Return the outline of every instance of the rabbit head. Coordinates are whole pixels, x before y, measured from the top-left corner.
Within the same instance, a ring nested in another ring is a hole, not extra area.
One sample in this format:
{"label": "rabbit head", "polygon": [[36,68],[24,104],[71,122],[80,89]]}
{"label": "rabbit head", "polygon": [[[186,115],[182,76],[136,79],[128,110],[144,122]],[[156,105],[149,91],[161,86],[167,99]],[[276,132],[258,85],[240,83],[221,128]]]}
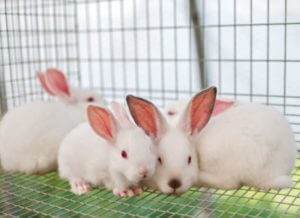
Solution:
{"label": "rabbit head", "polygon": [[114,116],[109,110],[100,107],[92,106],[88,106],[88,117],[90,125],[97,134],[104,138],[113,149],[113,151],[110,157],[110,169],[116,171],[120,172],[125,176],[127,180],[133,183],[137,183],[142,180],[151,177],[154,173],[156,162],[156,157],[153,151],[153,144],[150,138],[146,135],[142,129],[134,125],[129,119],[123,107],[119,104],[112,101],[111,105],[114,112]]}
{"label": "rabbit head", "polygon": [[163,193],[172,194],[180,194],[186,191],[197,181],[198,167],[196,148],[194,141],[196,135],[206,124],[209,120],[214,106],[216,94],[216,87],[212,87],[199,93],[192,98],[181,115],[177,125],[169,125],[166,120],[156,107],[150,102],[144,99],[132,96],[132,95],[127,96],[127,101],[131,115],[138,126],[140,126],[151,138],[156,146],[158,158],[157,159],[157,167],[153,178],[149,180],[150,185],[160,189]]}
{"label": "rabbit head", "polygon": [[58,97],[60,99],[64,102],[70,104],[80,104],[84,105],[93,104],[105,104],[104,99],[97,93],[91,90],[87,89],[79,88],[69,85],[67,80],[64,74],[59,70],[54,68],[50,68],[44,73],[37,72],[37,76],[39,80],[42,87],[49,95]]}

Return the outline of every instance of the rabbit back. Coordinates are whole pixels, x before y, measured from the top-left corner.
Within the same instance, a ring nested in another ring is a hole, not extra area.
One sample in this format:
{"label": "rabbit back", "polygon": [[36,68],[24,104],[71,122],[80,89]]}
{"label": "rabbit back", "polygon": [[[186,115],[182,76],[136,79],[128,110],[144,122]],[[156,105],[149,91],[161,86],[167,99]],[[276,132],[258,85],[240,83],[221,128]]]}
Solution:
{"label": "rabbit back", "polygon": [[291,128],[286,119],[280,112],[273,108],[267,106],[255,104],[244,104],[239,106],[235,107],[212,119],[199,135],[197,142],[197,146],[199,158],[199,164],[200,172],[199,177],[200,183],[207,183],[220,188],[236,188],[240,185],[247,185],[262,188],[281,188],[279,184],[269,182],[283,176],[285,181],[283,186],[288,185],[291,181],[289,175],[294,167],[296,155],[296,142]]}
{"label": "rabbit back", "polygon": [[14,171],[19,171],[29,173],[44,173],[56,169],[57,165],[57,153],[59,145],[64,136],[74,127],[79,123],[85,120],[85,116],[81,109],[72,105],[67,105],[60,102],[34,102],[14,109],[6,114],[1,122],[0,133],[0,147],[1,165],[5,170]]}

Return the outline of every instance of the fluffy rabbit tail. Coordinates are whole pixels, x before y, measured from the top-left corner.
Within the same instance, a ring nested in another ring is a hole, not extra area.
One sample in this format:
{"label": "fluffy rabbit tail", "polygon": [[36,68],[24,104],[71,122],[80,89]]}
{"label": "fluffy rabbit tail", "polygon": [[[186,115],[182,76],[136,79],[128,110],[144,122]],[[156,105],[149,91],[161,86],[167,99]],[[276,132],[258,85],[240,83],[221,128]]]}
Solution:
{"label": "fluffy rabbit tail", "polygon": [[269,189],[277,189],[288,188],[292,186],[293,185],[293,181],[292,181],[291,177],[290,177],[286,175],[283,175],[276,177],[268,181],[263,182],[263,183],[258,186],[259,187],[266,190]]}

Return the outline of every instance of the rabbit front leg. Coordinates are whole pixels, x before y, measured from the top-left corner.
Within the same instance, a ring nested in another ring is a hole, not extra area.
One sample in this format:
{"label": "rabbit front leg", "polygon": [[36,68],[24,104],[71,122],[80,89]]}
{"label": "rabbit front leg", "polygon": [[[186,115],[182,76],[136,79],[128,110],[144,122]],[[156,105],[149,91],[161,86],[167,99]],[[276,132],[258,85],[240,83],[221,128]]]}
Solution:
{"label": "rabbit front leg", "polygon": [[131,184],[128,181],[122,174],[115,172],[111,174],[112,180],[114,184],[113,190],[113,194],[116,196],[121,197],[132,197],[135,195],[134,191],[130,188],[129,188]]}
{"label": "rabbit front leg", "polygon": [[90,191],[92,187],[91,188],[91,184],[82,179],[71,179],[70,182],[71,190],[74,194],[79,195],[85,194],[86,193]]}

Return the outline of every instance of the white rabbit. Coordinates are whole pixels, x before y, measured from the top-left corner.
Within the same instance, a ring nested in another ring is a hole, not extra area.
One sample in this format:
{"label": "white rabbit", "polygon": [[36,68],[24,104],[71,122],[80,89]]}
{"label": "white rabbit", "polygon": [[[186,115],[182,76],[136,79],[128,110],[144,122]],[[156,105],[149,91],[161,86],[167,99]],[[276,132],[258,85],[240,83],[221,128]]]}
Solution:
{"label": "white rabbit", "polygon": [[296,155],[296,142],[292,131],[286,118],[277,110],[269,106],[248,103],[237,105],[210,120],[198,137],[197,142],[197,146],[199,157],[199,185],[225,189],[235,189],[245,185],[261,189],[280,188],[288,187],[292,185],[292,180],[289,176],[294,166]]}
{"label": "white rabbit", "polygon": [[171,194],[180,194],[188,190],[198,180],[198,164],[196,147],[193,141],[198,132],[203,128],[208,121],[213,110],[216,94],[216,87],[212,87],[199,93],[189,102],[186,109],[182,115],[180,115],[180,122],[175,125],[170,125],[159,110],[150,102],[144,99],[132,96],[132,95],[127,96],[127,101],[130,112],[137,125],[143,128],[146,133],[150,136],[157,147],[158,163],[153,177],[148,180],[146,184],[154,188],[157,188],[164,193]]}
{"label": "white rabbit", "polygon": [[61,71],[52,68],[47,70],[46,74],[38,73],[38,77],[44,89],[51,95],[57,96],[62,101],[54,102],[36,102],[27,104],[16,108],[10,111],[2,119],[0,129],[0,156],[2,168],[9,171],[17,171],[29,173],[45,173],[56,169],[57,165],[57,153],[59,145],[64,136],[73,128],[80,123],[86,120],[86,107],[91,103],[96,103],[101,104],[104,102],[100,95],[92,91],[88,90],[70,87]]}
{"label": "white rabbit", "polygon": [[85,123],[81,124],[70,132],[63,141],[58,154],[59,173],[62,178],[66,179],[70,182],[71,190],[76,194],[82,194],[88,191],[93,186],[103,185],[107,188],[113,191],[114,194],[121,197],[126,196],[130,197],[140,192],[139,182],[152,176],[154,172],[156,163],[156,158],[151,140],[141,129],[133,124],[129,119],[124,109],[118,104],[113,101],[112,106],[114,111],[115,117],[106,109],[94,106],[89,106],[88,111],[89,123]]}

